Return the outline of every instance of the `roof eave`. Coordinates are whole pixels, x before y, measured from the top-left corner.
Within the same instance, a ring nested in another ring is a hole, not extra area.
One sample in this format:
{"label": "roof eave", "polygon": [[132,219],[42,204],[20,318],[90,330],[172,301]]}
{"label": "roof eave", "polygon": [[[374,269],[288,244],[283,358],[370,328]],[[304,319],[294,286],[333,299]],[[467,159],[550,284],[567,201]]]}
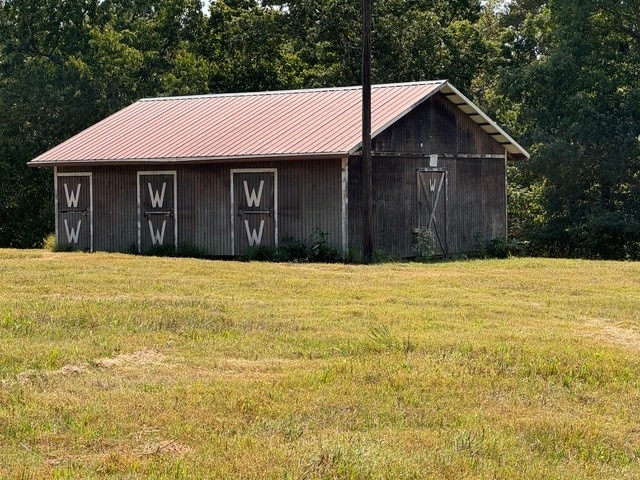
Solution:
{"label": "roof eave", "polygon": [[322,152],[281,154],[224,156],[206,157],[162,158],[135,158],[113,159],[82,159],[72,160],[68,159],[46,160],[34,160],[27,163],[28,166],[33,168],[52,167],[65,167],[81,166],[85,167],[127,165],[152,165],[191,164],[216,163],[247,162],[254,161],[284,161],[301,160],[324,159],[339,159],[348,156],[349,152]]}
{"label": "roof eave", "polygon": [[[525,149],[499,126],[475,104],[447,80],[429,83],[441,83],[438,87],[431,91],[423,97],[382,126],[371,133],[371,137],[374,138],[400,119],[408,114],[437,93],[441,92],[446,96],[448,92],[459,97],[464,102],[458,105],[454,103],[459,108],[464,105],[472,111],[468,112],[462,111],[466,114],[488,134],[504,147],[509,158],[520,160],[528,160],[531,156]],[[359,151],[362,146],[362,140],[349,150],[349,154],[352,155]],[[477,122],[473,117],[481,117],[481,123]]]}
{"label": "roof eave", "polygon": [[[460,107],[465,104],[472,109],[472,112],[466,113],[473,121],[479,125],[481,129],[491,136],[507,150],[509,156],[513,158],[526,159],[530,159],[530,154],[476,105],[454,86],[451,83],[447,82],[439,89],[445,96],[449,93],[459,97],[465,103],[456,106]],[[472,117],[481,117],[481,123]],[[499,140],[495,137],[500,137],[505,140]]]}

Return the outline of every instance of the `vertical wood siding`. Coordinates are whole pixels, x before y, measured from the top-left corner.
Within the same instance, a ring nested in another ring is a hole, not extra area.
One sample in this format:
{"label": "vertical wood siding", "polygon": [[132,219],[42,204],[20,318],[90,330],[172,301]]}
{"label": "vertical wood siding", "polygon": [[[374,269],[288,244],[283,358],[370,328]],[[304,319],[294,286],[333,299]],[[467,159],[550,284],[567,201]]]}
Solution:
{"label": "vertical wood siding", "polygon": [[443,95],[438,93],[373,139],[373,152],[432,154],[504,154],[504,148]]}
{"label": "vertical wood siding", "polygon": [[[474,251],[483,242],[506,235],[505,159],[495,158],[460,158],[454,157],[439,158],[438,170],[446,170],[446,220],[448,252],[454,254]],[[413,257],[413,246],[415,242],[415,230],[420,224],[425,225],[428,219],[419,220],[417,171],[429,168],[429,158],[403,157],[373,157],[374,179],[374,248],[395,257]],[[361,188],[360,157],[352,157],[350,161],[349,182],[349,244],[359,251],[362,247]]]}
{"label": "vertical wood siding", "polygon": [[[395,257],[412,257],[416,236],[414,232],[420,223],[424,225],[427,219],[418,220],[419,211],[417,201],[417,170],[430,168],[429,154],[438,154],[438,170],[446,170],[446,235],[449,253],[461,253],[473,251],[483,242],[506,235],[506,172],[503,147],[441,94],[437,94],[373,139],[374,223],[374,248]],[[361,185],[360,156],[350,158],[349,181],[349,244],[357,250],[362,249]]]}

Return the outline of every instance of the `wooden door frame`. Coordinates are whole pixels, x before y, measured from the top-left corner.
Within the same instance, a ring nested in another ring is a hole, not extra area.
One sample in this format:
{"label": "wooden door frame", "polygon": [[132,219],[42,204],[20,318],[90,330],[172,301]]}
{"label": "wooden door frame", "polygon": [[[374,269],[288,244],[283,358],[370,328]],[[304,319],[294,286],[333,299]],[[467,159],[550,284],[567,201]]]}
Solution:
{"label": "wooden door frame", "polygon": [[[442,238],[437,232],[434,232],[444,255],[448,255],[447,223],[448,219],[447,210],[447,190],[448,179],[447,170],[442,168],[419,168],[416,173],[417,189],[417,200],[419,206],[423,195],[423,184],[420,177],[421,173],[442,173],[442,178],[439,183],[434,204],[430,215],[426,225],[421,224],[422,219],[420,215],[418,215],[418,227],[420,228],[424,226],[430,229],[432,223],[436,225],[435,215],[442,190],[444,186],[444,201],[443,214],[444,228],[442,234]],[[426,191],[424,197],[427,198]]]}
{"label": "wooden door frame", "polygon": [[274,242],[277,249],[278,243],[278,168],[248,168],[244,169],[240,168],[238,169],[230,169],[230,194],[231,206],[230,210],[231,214],[231,255],[236,256],[235,247],[235,234],[236,222],[235,199],[234,176],[235,174],[250,173],[272,173],[274,177]]}
{"label": "wooden door frame", "polygon": [[138,247],[138,252],[142,254],[142,224],[141,220],[142,212],[142,200],[140,184],[140,180],[141,176],[162,175],[173,175],[173,192],[174,196],[173,200],[174,218],[174,244],[176,251],[178,247],[178,205],[177,182],[177,170],[156,170],[154,171],[137,171],[137,225]]}
{"label": "wooden door frame", "polygon": [[55,226],[56,242],[59,235],[59,221],[58,178],[61,177],[89,177],[89,215],[90,219],[89,226],[89,251],[94,252],[94,233],[93,200],[93,176],[91,171],[79,172],[58,172],[58,167],[54,167],[54,186],[55,206],[54,204],[55,212]]}

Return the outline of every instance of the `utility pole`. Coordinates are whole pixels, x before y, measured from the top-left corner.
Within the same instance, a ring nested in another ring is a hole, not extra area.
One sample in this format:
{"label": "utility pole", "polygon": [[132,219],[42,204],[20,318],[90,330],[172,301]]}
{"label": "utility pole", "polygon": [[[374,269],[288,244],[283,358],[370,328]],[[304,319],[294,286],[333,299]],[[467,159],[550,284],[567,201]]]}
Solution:
{"label": "utility pole", "polygon": [[362,205],[363,227],[363,252],[364,260],[367,264],[373,260],[373,193],[371,147],[371,33],[372,27],[371,0],[362,0],[362,14],[363,18],[362,27],[362,160],[361,164],[362,170]]}

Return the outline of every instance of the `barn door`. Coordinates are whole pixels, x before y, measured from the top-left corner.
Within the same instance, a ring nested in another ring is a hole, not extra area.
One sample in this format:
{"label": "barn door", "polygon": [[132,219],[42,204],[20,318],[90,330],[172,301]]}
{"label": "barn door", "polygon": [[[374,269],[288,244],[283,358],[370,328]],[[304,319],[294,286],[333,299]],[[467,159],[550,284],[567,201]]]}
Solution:
{"label": "barn door", "polygon": [[426,170],[418,170],[418,193],[419,227],[427,227],[433,234],[435,242],[435,253],[441,255],[446,255],[448,251],[446,232],[446,171]]}
{"label": "barn door", "polygon": [[56,208],[57,212],[56,225],[56,231],[57,243],[75,250],[93,250],[93,217],[92,194],[92,173],[56,173]]}
{"label": "barn door", "polygon": [[138,249],[141,253],[151,248],[165,246],[172,247],[177,247],[176,175],[175,171],[160,171],[158,172],[138,172]]}
{"label": "barn door", "polygon": [[232,234],[233,255],[243,255],[251,247],[262,245],[277,247],[277,170],[273,169],[231,170]]}

